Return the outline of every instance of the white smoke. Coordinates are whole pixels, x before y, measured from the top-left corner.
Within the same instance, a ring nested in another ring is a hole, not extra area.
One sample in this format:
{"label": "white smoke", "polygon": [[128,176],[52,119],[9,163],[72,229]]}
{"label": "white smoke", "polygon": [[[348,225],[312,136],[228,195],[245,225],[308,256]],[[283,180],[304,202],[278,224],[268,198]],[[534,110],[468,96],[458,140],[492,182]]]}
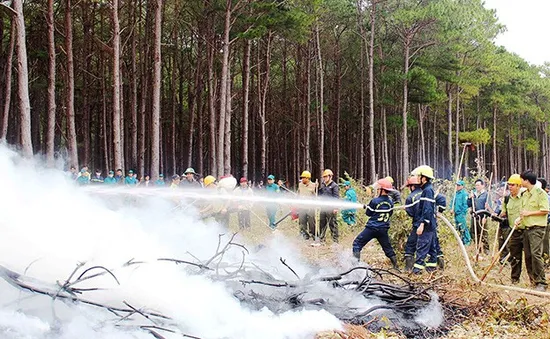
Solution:
{"label": "white smoke", "polygon": [[[290,311],[277,315],[266,309],[255,311],[242,306],[223,283],[213,281],[200,275],[189,275],[183,267],[167,262],[157,262],[157,258],[166,257],[193,261],[192,255],[202,259],[209,259],[216,251],[218,234],[228,232],[214,223],[205,223],[198,220],[195,209],[175,210],[173,201],[151,198],[138,200],[129,196],[121,203],[119,199],[91,196],[67,181],[62,172],[45,168],[33,161],[23,160],[14,152],[1,145],[0,157],[0,264],[11,270],[39,280],[48,288],[55,287],[56,281],[63,284],[79,263],[85,262],[85,267],[100,265],[112,269],[120,284],[107,275],[82,283],[80,287],[101,287],[109,290],[87,292],[81,297],[116,307],[124,307],[123,300],[135,307],[155,311],[172,318],[171,324],[181,332],[204,338],[310,338],[320,331],[342,328],[340,321],[325,311]],[[0,338],[153,338],[150,334],[133,326],[129,328],[112,314],[102,309],[68,302],[54,301],[48,297],[22,292],[0,279]],[[275,267],[280,256],[291,257],[290,263],[302,274],[307,273],[307,267],[281,239],[275,238],[273,244],[258,257]],[[239,263],[241,256],[240,251],[231,251],[223,261]],[[153,325],[150,321],[138,315],[131,324]],[[131,259],[145,263],[128,267],[121,267]],[[164,337],[171,337],[170,333],[159,331]],[[287,271],[285,277],[293,278]],[[171,336],[181,338],[177,333]]]}

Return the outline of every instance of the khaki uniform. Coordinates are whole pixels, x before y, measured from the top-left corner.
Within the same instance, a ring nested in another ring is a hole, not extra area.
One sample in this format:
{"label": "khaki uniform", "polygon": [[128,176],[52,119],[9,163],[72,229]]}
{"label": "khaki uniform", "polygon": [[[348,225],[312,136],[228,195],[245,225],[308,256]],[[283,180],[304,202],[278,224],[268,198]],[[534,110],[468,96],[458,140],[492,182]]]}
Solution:
{"label": "khaki uniform", "polygon": [[[311,208],[303,208],[299,210],[299,217],[300,233],[303,238],[308,239],[315,236],[315,210]],[[311,198],[315,197],[316,193],[316,184],[310,181],[307,185],[300,181],[298,187],[298,196],[305,198]]]}
{"label": "khaki uniform", "polygon": [[[509,261],[511,265],[511,278],[512,282],[518,282],[521,276],[523,257],[523,252],[524,248],[523,243],[525,227],[520,223],[513,232],[508,245],[510,253]],[[509,224],[512,226],[517,218],[519,218],[522,204],[521,195],[519,194],[515,197],[510,195],[507,203],[503,203],[502,208],[502,212],[506,214]]]}
{"label": "khaki uniform", "polygon": [[[524,246],[526,266],[531,282],[538,285],[547,285],[545,277],[543,254],[543,238],[547,222],[547,214],[524,217],[521,224],[525,227],[524,242]],[[548,212],[550,208],[546,192],[540,188],[534,187],[529,190],[525,191],[522,196],[522,205],[521,210],[526,211],[544,211]]]}

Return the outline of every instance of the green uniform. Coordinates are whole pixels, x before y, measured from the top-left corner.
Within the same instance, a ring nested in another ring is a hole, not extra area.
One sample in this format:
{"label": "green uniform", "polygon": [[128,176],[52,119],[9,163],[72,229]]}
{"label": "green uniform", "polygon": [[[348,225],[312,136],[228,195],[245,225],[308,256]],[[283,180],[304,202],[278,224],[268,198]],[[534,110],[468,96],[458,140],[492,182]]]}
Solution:
{"label": "green uniform", "polygon": [[[524,231],[524,226],[520,223],[513,232],[508,245],[510,253],[509,261],[511,265],[511,276],[512,282],[518,282],[520,278],[522,269],[523,255],[524,245],[523,247]],[[521,195],[519,194],[514,197],[510,195],[507,202],[503,203],[502,208],[502,212],[506,214],[508,220],[510,225],[514,225],[515,220],[519,218],[522,202]]]}
{"label": "green uniform", "polygon": [[[543,254],[543,238],[547,222],[547,213],[542,215],[524,217],[521,224],[525,226],[524,243],[526,266],[531,282],[538,285],[547,286],[545,276]],[[550,208],[546,192],[540,188],[536,187],[532,187],[531,189],[524,192],[521,199],[522,203],[521,211],[543,211],[548,212]]]}

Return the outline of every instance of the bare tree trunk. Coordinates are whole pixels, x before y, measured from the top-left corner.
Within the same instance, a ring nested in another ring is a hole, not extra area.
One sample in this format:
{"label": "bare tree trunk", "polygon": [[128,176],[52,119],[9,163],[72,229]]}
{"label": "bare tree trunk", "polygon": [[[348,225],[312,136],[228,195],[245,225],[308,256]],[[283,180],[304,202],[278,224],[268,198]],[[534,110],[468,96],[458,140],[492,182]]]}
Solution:
{"label": "bare tree trunk", "polygon": [[408,116],[408,81],[409,61],[410,41],[406,38],[404,45],[404,69],[403,92],[403,97],[402,118],[403,122],[402,135],[402,160],[403,166],[401,176],[404,183],[409,173],[409,156],[408,133],[408,126],[407,122]]}
{"label": "bare tree trunk", "polygon": [[[138,166],[138,91],[137,80],[138,74],[136,57],[137,51],[137,42],[135,30],[134,28],[131,33],[131,42],[130,63],[131,61],[130,89],[131,93],[130,100],[130,138],[131,142],[130,149],[130,162],[131,166]],[[130,8],[132,20],[132,26],[137,25],[135,1],[131,0]]]}
{"label": "bare tree trunk", "polygon": [[493,155],[493,177],[497,179],[497,183],[500,180],[498,174],[497,169],[497,107],[498,106],[494,105],[493,110],[493,151],[492,149]]}
{"label": "bare tree trunk", "polygon": [[17,60],[18,82],[18,95],[20,111],[21,150],[23,155],[26,157],[32,157],[33,153],[31,131],[31,121],[29,91],[27,57],[26,40],[25,23],[22,0],[13,0],[12,4],[13,8],[16,13],[14,18],[16,35],[16,50]]}
{"label": "bare tree trunk", "polygon": [[10,43],[9,48],[7,52],[6,68],[5,77],[5,85],[6,85],[4,94],[5,100],[3,110],[3,114],[2,129],[0,139],[6,141],[8,129],[9,118],[11,103],[12,76],[13,60],[13,54],[15,46],[16,36],[16,30],[15,17],[11,23],[11,28]]}
{"label": "bare tree trunk", "polygon": [[227,145],[225,143],[225,131],[227,111],[227,91],[229,67],[230,39],[232,4],[232,0],[226,0],[224,28],[222,51],[222,66],[220,80],[220,105],[218,127],[218,148],[217,152],[218,156],[217,163],[217,171],[220,175],[224,173],[224,161],[225,154],[224,149]]}
{"label": "bare tree trunk", "polygon": [[46,18],[48,35],[48,83],[47,108],[48,112],[46,142],[46,157],[48,166],[52,167],[54,164],[54,149],[55,127],[56,104],[55,97],[56,65],[55,35],[54,18],[54,0],[48,0],[47,7],[47,14]]}
{"label": "bare tree trunk", "polygon": [[161,80],[161,57],[162,11],[162,0],[157,0],[155,5],[155,19],[154,34],[153,57],[153,81],[152,85],[153,91],[151,130],[152,128],[151,145],[151,160],[150,175],[153,177],[158,177],[160,166],[160,102]]}
{"label": "bare tree trunk", "polygon": [[[317,56],[318,69],[319,89],[319,140],[319,163],[320,173],[324,170],[324,133],[325,135],[324,126],[324,83],[323,62],[321,52],[320,40],[319,35],[319,27],[318,22],[315,29],[316,38]],[[340,175],[337,172],[336,176]]]}
{"label": "bare tree trunk", "polygon": [[388,141],[387,137],[388,133],[387,127],[386,110],[385,106],[382,106],[382,113],[383,135],[383,152],[384,150],[383,159],[384,169],[383,171],[384,175],[389,174],[390,170],[389,158],[388,151]]}
{"label": "bare tree trunk", "polygon": [[113,48],[113,99],[112,103],[113,109],[112,129],[114,153],[114,167],[124,169],[122,149],[122,142],[123,144],[122,135],[121,117],[120,96],[121,81],[120,78],[120,32],[118,12],[119,0],[112,0],[112,28],[113,40],[112,44]]}
{"label": "bare tree trunk", "polygon": [[[363,132],[365,128],[365,73],[364,69],[365,63],[366,39],[363,23],[363,10],[364,4],[362,0],[358,0],[356,8],[357,8],[357,16],[359,32],[361,38],[360,59],[360,127],[359,148],[358,152],[359,156],[359,162],[358,177],[363,180],[364,177],[364,148],[365,138]],[[369,55],[367,53],[367,58]]]}
{"label": "bare tree trunk", "polygon": [[369,84],[369,142],[370,164],[370,177],[372,183],[376,180],[376,162],[374,140],[374,41],[375,35],[376,13],[376,1],[372,1],[370,15],[370,41],[368,54],[369,72],[368,70]]}
{"label": "bare tree trunk", "polygon": [[[447,153],[449,172],[453,166],[453,156],[452,127],[453,123],[452,108],[452,90],[451,85],[447,85],[447,94],[448,98],[447,107],[447,139],[448,155]],[[457,180],[459,176],[460,176],[458,172],[454,174],[457,175]]]}
{"label": "bare tree trunk", "polygon": [[426,107],[418,103],[419,118],[420,140],[420,150],[421,148],[420,157],[421,161],[424,165],[426,162],[426,149],[425,140],[424,125],[424,121],[426,113]]}
{"label": "bare tree trunk", "polygon": [[260,130],[261,152],[260,158],[261,160],[261,174],[263,179],[266,175],[266,166],[267,143],[266,122],[267,124],[266,115],[266,107],[267,95],[269,86],[270,78],[271,50],[272,32],[269,32],[267,38],[265,52],[265,67],[263,81],[261,78],[260,73],[258,73],[258,82],[261,87],[260,93],[260,115],[259,113],[260,121]]}
{"label": "bare tree trunk", "polygon": [[[231,130],[232,108],[232,78],[230,72],[228,72],[227,84],[226,91],[227,96],[226,103],[226,114],[224,131],[224,174],[231,174]],[[228,69],[230,70],[230,65],[228,65]]]}
{"label": "bare tree trunk", "polygon": [[215,96],[214,63],[214,59],[215,47],[213,42],[208,49],[208,101],[210,117],[209,124],[209,132],[210,136],[209,141],[210,170],[210,174],[216,177],[217,173],[216,139],[216,119],[215,100]]}
{"label": "bare tree trunk", "polygon": [[336,71],[336,91],[335,89],[336,103],[335,111],[336,129],[335,144],[336,146],[334,151],[335,155],[335,173],[339,175],[343,174],[340,172],[341,154],[340,132],[341,124],[341,96],[342,62],[342,58],[341,51],[340,40],[338,37],[336,49],[337,50]]}
{"label": "bare tree trunk", "polygon": [[311,117],[311,63],[310,48],[308,43],[306,59],[306,87],[305,85],[306,94],[305,96],[306,102],[304,106],[305,112],[305,124],[306,128],[305,135],[305,168],[312,170],[312,164],[310,150],[311,128],[311,123],[310,125]]}
{"label": "bare tree trunk", "polygon": [[242,137],[243,135],[242,152],[242,172],[244,177],[248,177],[248,165],[249,161],[248,150],[249,122],[249,103],[250,81],[250,65],[251,43],[250,39],[246,39],[245,43],[243,61],[243,125]]}
{"label": "bare tree trunk", "polygon": [[457,86],[456,93],[456,97],[455,128],[455,158],[454,156],[455,162],[455,171],[460,178],[461,174],[460,172],[462,170],[458,168],[460,159],[459,156],[459,133],[460,129],[459,125],[460,109],[460,90],[459,86]]}

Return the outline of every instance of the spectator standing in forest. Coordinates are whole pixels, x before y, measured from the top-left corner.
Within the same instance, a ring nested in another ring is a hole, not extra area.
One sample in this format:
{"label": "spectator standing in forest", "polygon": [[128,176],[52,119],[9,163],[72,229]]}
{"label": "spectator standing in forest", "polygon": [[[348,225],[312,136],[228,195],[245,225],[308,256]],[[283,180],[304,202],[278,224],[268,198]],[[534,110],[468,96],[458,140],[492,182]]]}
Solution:
{"label": "spectator standing in forest", "polygon": [[108,175],[104,180],[104,184],[109,185],[116,185],[117,183],[116,178],[114,176],[114,171],[110,170],[108,173]]}
{"label": "spectator standing in forest", "polygon": [[[351,183],[350,181],[344,181],[343,184],[345,191],[345,195],[344,200],[351,202],[357,202],[357,196],[356,191],[352,188]],[[342,210],[341,215],[342,213],[342,218],[346,224],[350,226],[354,226],[356,223],[356,209],[345,209],[347,210]]]}
{"label": "spectator standing in forest", "polygon": [[133,170],[129,170],[127,175],[124,181],[124,183],[126,186],[130,186],[132,187],[136,186],[138,182],[134,174]]}
{"label": "spectator standing in forest", "polygon": [[90,179],[90,183],[95,185],[99,184],[103,184],[104,183],[104,179],[102,175],[101,176],[101,171],[100,169],[96,169],[94,176]]}
{"label": "spectator standing in forest", "polygon": [[[320,215],[320,238],[321,242],[325,242],[327,227],[330,228],[332,238],[335,243],[338,243],[339,239],[337,220],[336,219],[338,211],[337,208],[333,210],[321,210]],[[337,184],[333,181],[333,172],[329,169],[325,169],[322,175],[323,181],[319,189],[319,197],[326,199],[339,199],[339,188]]]}
{"label": "spectator standing in forest", "polygon": [[155,182],[155,186],[162,187],[166,186],[165,185],[164,175],[161,173],[160,172],[159,176]]}
{"label": "spectator standing in forest", "polygon": [[[276,215],[278,208],[277,204],[269,202],[266,207],[266,211],[269,223],[269,227],[274,231],[276,227],[275,221],[276,223]],[[267,184],[265,188],[268,194],[269,195],[274,197],[275,195],[280,193],[280,189],[278,185],[274,183],[275,176],[271,174],[267,177]]]}
{"label": "spectator standing in forest", "polygon": [[[310,238],[315,236],[315,211],[313,208],[301,207],[298,212],[299,217],[300,233],[301,237],[306,240],[309,240]],[[306,170],[301,173],[300,179],[301,179],[298,185],[298,196],[302,198],[310,199],[316,196],[317,185],[311,181],[311,173]]]}
{"label": "spectator standing in forest", "polygon": [[472,218],[470,228],[470,234],[477,237],[479,249],[483,248],[484,253],[487,255],[489,252],[488,231],[486,226],[487,222],[487,215],[475,213],[484,210],[486,205],[488,202],[488,194],[485,188],[485,182],[481,179],[477,179],[475,182],[475,190],[469,196],[467,203],[468,207],[471,208]]}
{"label": "spectator standing in forest", "polygon": [[[252,201],[239,200],[237,205],[238,211],[239,229],[246,229],[250,228],[250,211],[252,207]],[[243,177],[239,180],[239,185],[234,191],[234,195],[242,197],[249,197],[253,196],[253,192],[250,186],[249,186],[247,178]]]}
{"label": "spectator standing in forest", "polygon": [[456,183],[456,191],[451,208],[451,212],[454,216],[456,228],[461,236],[461,239],[464,245],[470,245],[471,241],[471,235],[467,225],[466,217],[468,208],[468,195],[464,188],[465,184],[463,180],[458,180]]}

